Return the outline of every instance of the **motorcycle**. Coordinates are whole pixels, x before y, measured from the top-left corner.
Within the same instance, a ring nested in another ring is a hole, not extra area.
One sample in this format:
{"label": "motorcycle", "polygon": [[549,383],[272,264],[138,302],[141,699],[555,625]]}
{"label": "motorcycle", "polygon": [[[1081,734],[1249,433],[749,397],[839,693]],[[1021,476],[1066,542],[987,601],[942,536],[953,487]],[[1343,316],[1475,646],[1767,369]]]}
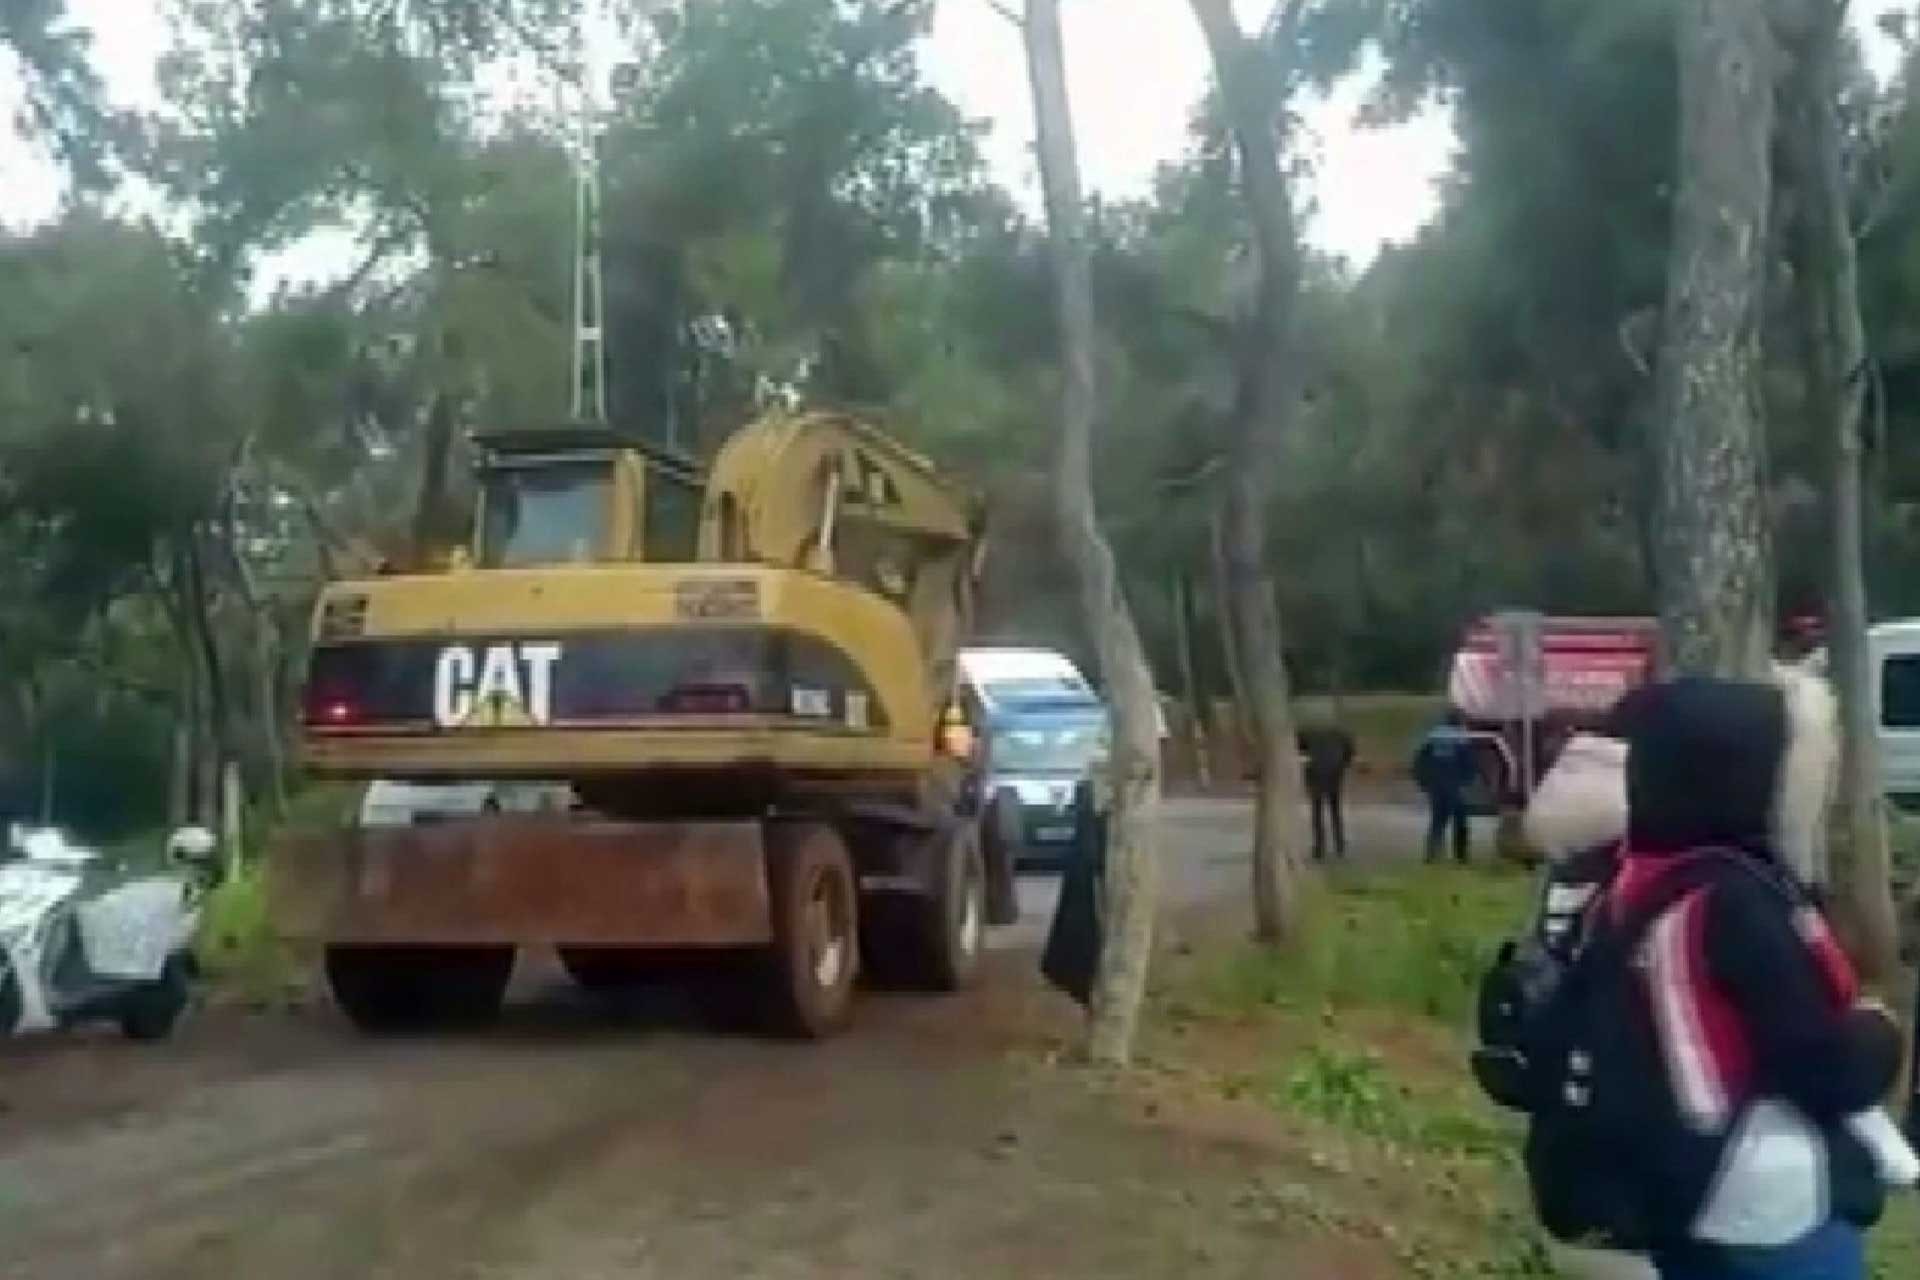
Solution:
{"label": "motorcycle", "polygon": [[131,1040],[165,1039],[188,1004],[195,970],[192,942],[206,894],[218,883],[221,868],[213,835],[202,827],[187,827],[174,832],[166,844],[166,870],[128,874],[113,867],[92,850],[73,845],[57,830],[13,828],[0,868],[0,1037],[102,1022],[116,1024]]}

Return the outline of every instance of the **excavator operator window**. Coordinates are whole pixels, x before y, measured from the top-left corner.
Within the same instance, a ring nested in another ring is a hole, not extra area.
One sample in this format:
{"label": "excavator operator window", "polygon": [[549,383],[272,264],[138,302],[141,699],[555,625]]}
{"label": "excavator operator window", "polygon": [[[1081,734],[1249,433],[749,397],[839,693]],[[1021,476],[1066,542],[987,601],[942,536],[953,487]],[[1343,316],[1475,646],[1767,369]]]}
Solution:
{"label": "excavator operator window", "polygon": [[685,563],[697,560],[701,493],[698,486],[663,470],[650,470],[647,477],[642,518],[646,560],[657,563]]}
{"label": "excavator operator window", "polygon": [[482,566],[490,568],[591,561],[603,552],[612,483],[612,465],[606,458],[563,461],[512,462],[490,466],[484,474],[480,557]]}

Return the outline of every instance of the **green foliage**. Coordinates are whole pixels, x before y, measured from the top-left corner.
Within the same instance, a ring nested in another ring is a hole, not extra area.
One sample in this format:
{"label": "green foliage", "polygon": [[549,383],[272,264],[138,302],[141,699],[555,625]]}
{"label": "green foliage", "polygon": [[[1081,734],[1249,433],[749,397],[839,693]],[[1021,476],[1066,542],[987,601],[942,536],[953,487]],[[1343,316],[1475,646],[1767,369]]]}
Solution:
{"label": "green foliage", "polygon": [[[1454,871],[1397,871],[1373,877],[1335,876],[1314,908],[1324,941],[1283,956],[1242,941],[1200,946],[1182,963],[1163,968],[1159,1007],[1171,1032],[1155,1058],[1175,1071],[1188,1056],[1227,1097],[1254,1102],[1303,1121],[1298,1138],[1317,1172],[1353,1181],[1345,1195],[1373,1208],[1391,1202],[1395,1238],[1408,1273],[1438,1279],[1555,1277],[1554,1255],[1526,1207],[1520,1172],[1521,1125],[1481,1097],[1464,1068],[1468,1020],[1481,957],[1526,918],[1528,894],[1525,878]],[[1223,1071],[1212,1065],[1218,1053],[1252,1067]]]}
{"label": "green foliage", "polygon": [[1276,1100],[1282,1105],[1344,1129],[1411,1150],[1446,1156],[1461,1156],[1503,1164],[1512,1162],[1517,1144],[1514,1125],[1498,1122],[1482,1108],[1464,1108],[1452,1099],[1430,1096],[1395,1078],[1377,1053],[1348,1051],[1322,1044],[1309,1047],[1303,1056],[1287,1069]]}
{"label": "green foliage", "polygon": [[1472,1014],[1479,981],[1499,945],[1525,920],[1531,887],[1526,876],[1501,871],[1477,872],[1425,867],[1377,874],[1345,873],[1336,877],[1324,900],[1316,905],[1316,926],[1296,950],[1278,952],[1251,947],[1232,953],[1200,986],[1202,1009],[1219,1015],[1273,1008],[1337,1013],[1352,1009],[1388,1009],[1464,1027]]}
{"label": "green foliage", "polygon": [[1920,1203],[1911,1195],[1892,1197],[1886,1218],[1869,1237],[1869,1265],[1873,1280],[1900,1280],[1916,1273],[1916,1268],[1920,1268]]}
{"label": "green foliage", "polygon": [[65,0],[0,0],[0,71],[12,70],[23,95],[21,124],[30,134],[47,143],[75,177],[90,187],[106,182],[108,153],[125,142],[124,123],[111,115],[103,104],[100,81],[91,64],[88,39],[71,25]]}
{"label": "green foliage", "polygon": [[274,931],[270,917],[264,872],[250,862],[238,877],[222,882],[210,893],[204,905],[195,947],[203,972],[222,989],[255,1004],[273,1004],[297,998],[302,981],[298,960]]}
{"label": "green foliage", "polygon": [[922,79],[913,47],[931,19],[926,0],[736,0],[724,5],[689,6],[658,26],[653,59],[617,111],[605,144],[610,322],[622,365],[614,380],[617,418],[707,449],[768,396],[783,391],[832,402],[886,403],[898,384],[899,370],[883,359],[889,303],[914,270],[955,249],[1000,201],[985,188],[973,128]]}

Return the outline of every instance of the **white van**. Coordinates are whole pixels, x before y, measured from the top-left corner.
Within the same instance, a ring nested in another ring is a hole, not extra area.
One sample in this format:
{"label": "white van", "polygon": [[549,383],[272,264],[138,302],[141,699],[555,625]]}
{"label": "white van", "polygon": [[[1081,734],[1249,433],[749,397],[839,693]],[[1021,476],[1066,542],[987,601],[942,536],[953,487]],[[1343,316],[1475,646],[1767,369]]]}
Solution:
{"label": "white van", "polygon": [[1920,807],[1920,617],[1880,623],[1869,630],[1869,654],[1873,672],[1873,694],[1884,787],[1887,797],[1904,807]]}
{"label": "white van", "polygon": [[[1049,704],[1054,711],[1076,706],[1104,708],[1105,703],[1073,661],[1057,651],[1019,647],[975,647],[961,650],[958,657],[961,682],[989,718],[1008,711],[1017,712],[1026,704]],[[1157,735],[1163,740],[1169,736],[1163,696],[1156,698]]]}

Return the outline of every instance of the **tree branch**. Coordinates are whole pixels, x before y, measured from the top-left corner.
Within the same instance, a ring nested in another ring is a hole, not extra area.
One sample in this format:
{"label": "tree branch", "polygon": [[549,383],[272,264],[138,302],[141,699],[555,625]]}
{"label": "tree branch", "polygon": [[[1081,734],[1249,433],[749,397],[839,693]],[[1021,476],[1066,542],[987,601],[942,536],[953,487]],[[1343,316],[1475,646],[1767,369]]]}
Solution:
{"label": "tree branch", "polygon": [[1025,31],[1025,18],[1002,0],[980,0],[985,5],[1019,30]]}
{"label": "tree branch", "polygon": [[356,267],[326,291],[325,300],[330,303],[344,301],[359,290],[390,255],[402,247],[416,235],[415,229],[404,226],[393,226],[376,239]]}
{"label": "tree branch", "polygon": [[1616,333],[1621,350],[1637,374],[1643,378],[1653,377],[1654,369],[1642,340],[1649,325],[1657,328],[1659,313],[1655,308],[1647,307],[1626,315],[1619,322]]}
{"label": "tree branch", "polygon": [[1277,49],[1290,49],[1296,41],[1309,4],[1309,0],[1278,0],[1263,29],[1263,42]]}

